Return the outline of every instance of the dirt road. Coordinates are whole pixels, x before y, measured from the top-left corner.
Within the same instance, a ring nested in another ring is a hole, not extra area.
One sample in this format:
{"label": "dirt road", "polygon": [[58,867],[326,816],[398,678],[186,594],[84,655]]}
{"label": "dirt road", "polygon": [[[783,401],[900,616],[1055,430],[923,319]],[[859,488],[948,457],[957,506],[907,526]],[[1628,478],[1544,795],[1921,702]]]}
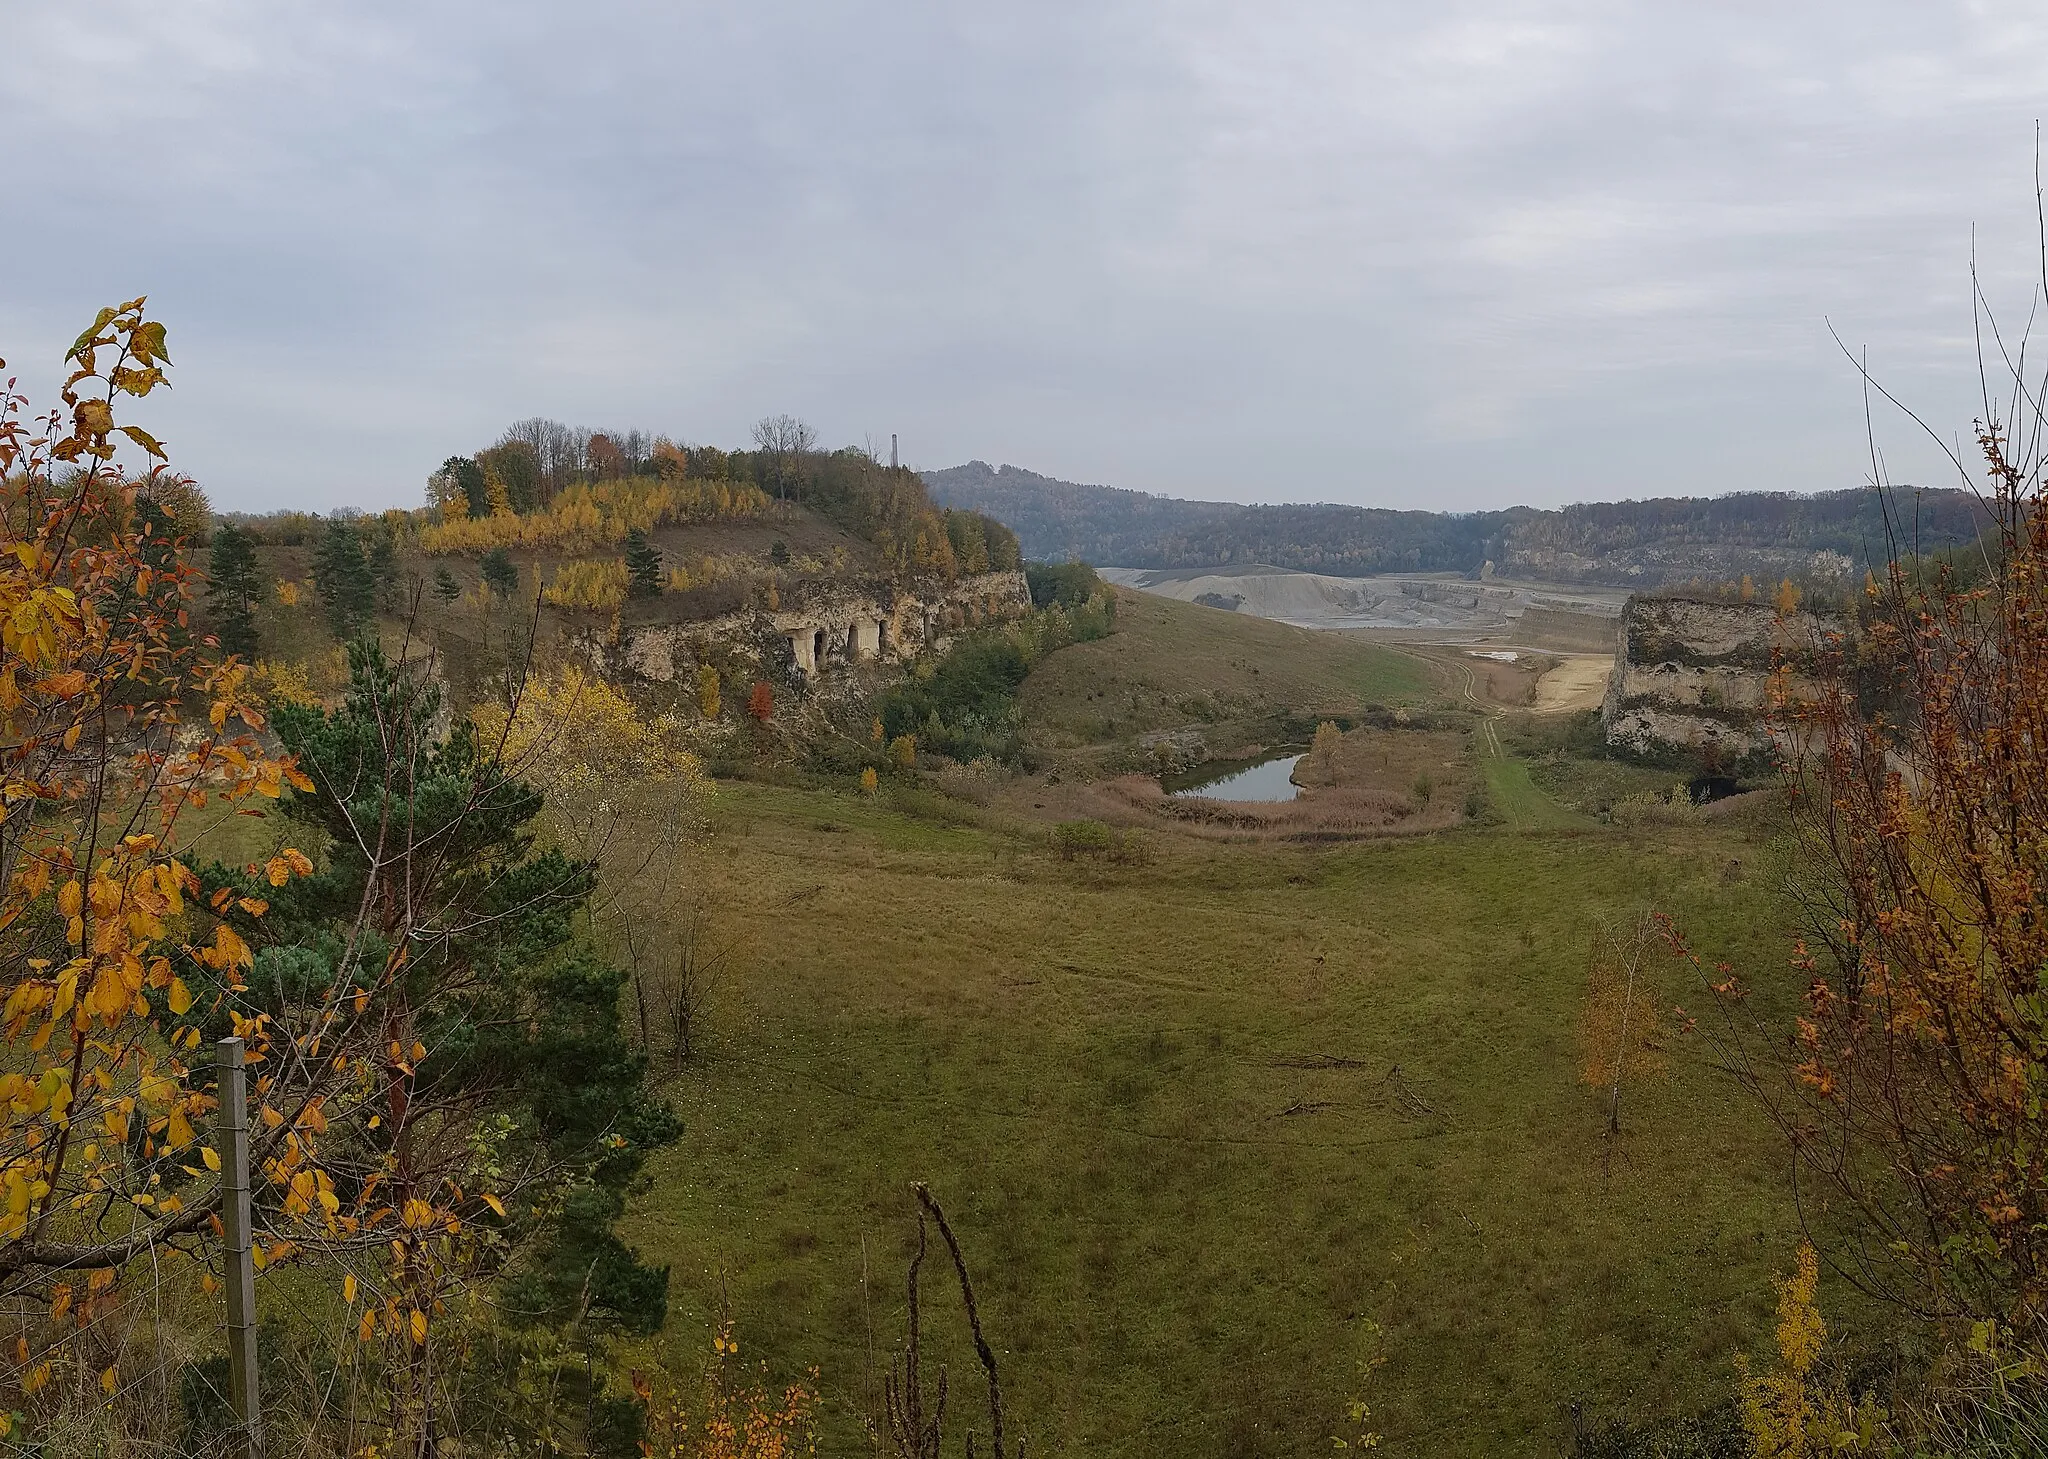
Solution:
{"label": "dirt road", "polygon": [[1574,712],[1598,707],[1605,693],[1613,662],[1612,654],[1575,654],[1563,657],[1559,666],[1544,674],[1537,684],[1533,712],[1541,714]]}

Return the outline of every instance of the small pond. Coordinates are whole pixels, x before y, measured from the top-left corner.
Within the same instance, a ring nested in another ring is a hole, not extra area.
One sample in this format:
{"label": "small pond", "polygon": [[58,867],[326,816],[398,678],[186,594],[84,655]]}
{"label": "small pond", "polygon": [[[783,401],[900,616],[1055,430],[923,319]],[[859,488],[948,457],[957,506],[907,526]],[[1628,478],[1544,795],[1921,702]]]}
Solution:
{"label": "small pond", "polygon": [[1166,778],[1162,783],[1168,794],[1240,802],[1280,802],[1295,799],[1299,790],[1290,777],[1295,766],[1303,757],[1302,752],[1283,752],[1260,760],[1213,763],[1191,772]]}

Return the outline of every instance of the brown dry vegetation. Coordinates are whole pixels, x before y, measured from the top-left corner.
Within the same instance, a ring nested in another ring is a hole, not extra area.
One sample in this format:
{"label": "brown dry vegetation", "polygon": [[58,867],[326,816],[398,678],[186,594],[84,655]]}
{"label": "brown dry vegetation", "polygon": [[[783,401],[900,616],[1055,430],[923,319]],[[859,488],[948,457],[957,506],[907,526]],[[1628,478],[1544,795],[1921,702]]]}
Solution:
{"label": "brown dry vegetation", "polygon": [[[1211,840],[1337,840],[1446,830],[1467,820],[1468,795],[1476,783],[1471,733],[1465,730],[1366,728],[1342,735],[1330,765],[1308,755],[1297,766],[1293,776],[1302,793],[1297,800],[1276,803],[1234,802],[1168,794],[1153,775],[1133,773],[1088,782],[1031,777],[981,801],[1036,820],[1096,819],[1114,825],[1149,828]],[[1425,777],[1430,785],[1426,796],[1418,790]]]}

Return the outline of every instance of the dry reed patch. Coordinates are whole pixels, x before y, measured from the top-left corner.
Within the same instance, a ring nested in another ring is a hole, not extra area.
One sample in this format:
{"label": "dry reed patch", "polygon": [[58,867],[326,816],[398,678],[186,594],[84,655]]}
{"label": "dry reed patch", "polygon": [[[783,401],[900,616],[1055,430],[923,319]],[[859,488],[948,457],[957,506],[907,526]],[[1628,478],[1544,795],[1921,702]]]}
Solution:
{"label": "dry reed patch", "polygon": [[1099,800],[1140,812],[1148,821],[1169,823],[1177,830],[1206,839],[1337,840],[1444,829],[1462,820],[1462,798],[1432,795],[1427,802],[1374,788],[1334,786],[1311,792],[1287,802],[1231,802],[1184,795],[1169,795],[1150,777],[1128,774],[1095,787]]}
{"label": "dry reed patch", "polygon": [[[1464,730],[1383,729],[1363,727],[1341,735],[1332,754],[1312,751],[1295,767],[1294,780],[1304,791],[1319,794],[1332,790],[1371,790],[1433,802],[1445,790],[1461,792],[1471,779],[1472,736]],[[1432,785],[1429,794],[1417,796],[1417,783],[1427,776]]]}

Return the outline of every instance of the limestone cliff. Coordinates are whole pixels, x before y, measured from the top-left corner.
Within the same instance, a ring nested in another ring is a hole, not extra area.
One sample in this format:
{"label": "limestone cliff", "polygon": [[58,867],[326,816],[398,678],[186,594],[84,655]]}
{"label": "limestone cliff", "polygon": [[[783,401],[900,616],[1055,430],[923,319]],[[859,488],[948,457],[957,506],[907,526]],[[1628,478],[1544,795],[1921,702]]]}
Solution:
{"label": "limestone cliff", "polygon": [[901,662],[928,648],[943,652],[953,636],[965,628],[1022,617],[1032,608],[1024,573],[1013,570],[945,580],[934,577],[907,579],[844,577],[799,582],[776,599],[711,618],[626,627],[606,655],[617,668],[643,679],[665,683],[681,679],[698,663],[726,664],[736,656],[758,659],[762,670],[802,684],[858,664]]}
{"label": "limestone cliff", "polygon": [[1730,763],[1772,750],[1774,738],[1767,720],[1774,673],[1783,669],[1785,690],[1796,696],[1804,690],[1800,671],[1823,639],[1842,630],[1839,621],[1802,611],[1781,618],[1772,606],[1657,596],[1629,598],[1620,620],[1618,651],[1601,712],[1607,743],[1642,754],[1674,749],[1695,750]]}

